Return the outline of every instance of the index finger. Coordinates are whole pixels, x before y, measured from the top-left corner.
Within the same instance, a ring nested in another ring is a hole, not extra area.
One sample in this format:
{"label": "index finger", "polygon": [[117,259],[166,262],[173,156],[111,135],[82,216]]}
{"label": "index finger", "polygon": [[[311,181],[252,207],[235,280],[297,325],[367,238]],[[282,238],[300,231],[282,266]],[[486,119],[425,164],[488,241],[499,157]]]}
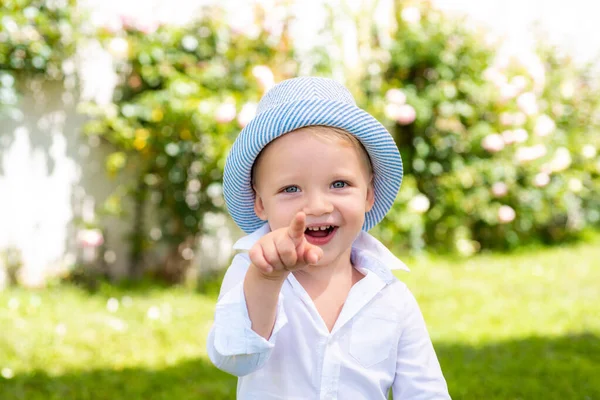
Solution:
{"label": "index finger", "polygon": [[289,237],[295,241],[298,241],[304,237],[304,232],[306,228],[305,224],[306,218],[305,214],[302,212],[298,212],[290,224],[288,231]]}

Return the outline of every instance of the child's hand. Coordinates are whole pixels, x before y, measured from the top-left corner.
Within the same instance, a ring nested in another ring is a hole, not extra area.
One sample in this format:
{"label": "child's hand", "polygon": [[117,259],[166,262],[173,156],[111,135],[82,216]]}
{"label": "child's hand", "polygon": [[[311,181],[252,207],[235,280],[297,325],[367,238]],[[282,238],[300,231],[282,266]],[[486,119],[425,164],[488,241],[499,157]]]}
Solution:
{"label": "child's hand", "polygon": [[304,236],[306,217],[303,212],[298,212],[291,222],[289,227],[281,228],[271,232],[260,239],[251,249],[249,254],[252,264],[258,268],[260,272],[267,276],[276,278],[286,276],[287,272],[303,268],[309,265],[315,264],[322,258],[323,254],[322,249],[309,243]]}

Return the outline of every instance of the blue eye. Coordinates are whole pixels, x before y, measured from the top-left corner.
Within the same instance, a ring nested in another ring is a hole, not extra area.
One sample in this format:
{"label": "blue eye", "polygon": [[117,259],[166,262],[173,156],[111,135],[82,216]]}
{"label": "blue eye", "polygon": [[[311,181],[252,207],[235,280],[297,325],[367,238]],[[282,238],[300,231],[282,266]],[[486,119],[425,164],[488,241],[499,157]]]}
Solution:
{"label": "blue eye", "polygon": [[282,190],[286,193],[295,193],[299,191],[299,188],[296,186],[290,186],[285,188]]}
{"label": "blue eye", "polygon": [[335,181],[332,185],[333,188],[343,188],[347,186],[348,184],[346,182],[342,181]]}

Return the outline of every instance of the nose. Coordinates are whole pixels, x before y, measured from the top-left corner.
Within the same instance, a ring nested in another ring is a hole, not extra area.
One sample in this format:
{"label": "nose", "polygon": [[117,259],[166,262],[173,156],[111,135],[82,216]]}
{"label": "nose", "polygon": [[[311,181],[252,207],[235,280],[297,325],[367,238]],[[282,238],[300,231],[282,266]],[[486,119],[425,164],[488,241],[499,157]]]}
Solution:
{"label": "nose", "polygon": [[318,192],[314,192],[305,198],[307,199],[305,205],[303,209],[306,215],[321,216],[319,215],[327,214],[333,212],[333,205],[329,199],[322,193]]}

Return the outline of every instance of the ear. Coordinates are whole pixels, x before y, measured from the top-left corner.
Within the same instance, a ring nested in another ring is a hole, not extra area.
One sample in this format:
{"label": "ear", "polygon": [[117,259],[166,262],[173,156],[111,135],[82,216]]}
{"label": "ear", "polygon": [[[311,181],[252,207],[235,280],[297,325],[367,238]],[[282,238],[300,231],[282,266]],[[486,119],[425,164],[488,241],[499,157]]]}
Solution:
{"label": "ear", "polygon": [[254,210],[256,215],[262,220],[266,221],[267,217],[262,199],[261,198],[256,190],[256,188],[254,188],[255,195],[254,206]]}
{"label": "ear", "polygon": [[369,211],[373,208],[375,199],[374,192],[373,178],[371,180],[367,187],[367,191],[365,207],[365,212]]}

